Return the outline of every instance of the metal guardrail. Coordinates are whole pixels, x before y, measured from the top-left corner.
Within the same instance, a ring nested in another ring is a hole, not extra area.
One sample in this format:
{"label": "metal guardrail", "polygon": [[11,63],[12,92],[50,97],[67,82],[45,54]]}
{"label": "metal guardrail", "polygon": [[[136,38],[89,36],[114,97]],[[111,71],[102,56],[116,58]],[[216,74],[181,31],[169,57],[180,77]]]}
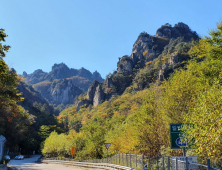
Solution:
{"label": "metal guardrail", "polygon": [[188,170],[192,169],[199,170],[197,169],[212,170],[210,169],[217,170],[221,170],[213,167],[211,167],[210,160],[211,159],[207,158],[207,165],[200,164],[196,163],[191,163],[188,161],[188,157],[187,156],[185,161],[178,160],[177,158],[175,159],[173,159],[171,160],[175,162],[175,167],[172,169],[179,170]]}
{"label": "metal guardrail", "polygon": [[132,170],[131,168],[124,166],[112,164],[106,163],[97,163],[81,162],[72,161],[60,160],[54,160],[46,159],[42,159],[42,162],[45,163],[62,164],[68,165],[81,167],[96,168],[108,170],[116,169],[121,170]]}
{"label": "metal guardrail", "polygon": [[144,157],[143,155],[131,154],[118,154],[114,155],[110,157],[102,159],[86,160],[84,160],[84,162],[99,163],[107,163],[119,165],[129,167],[133,169],[139,170],[143,170],[144,169],[143,165],[144,167]]}
{"label": "metal guardrail", "polygon": [[66,158],[57,158],[59,157],[51,158],[43,158],[42,161],[46,163],[53,163],[57,162],[66,164],[66,163],[74,166],[78,166],[105,169],[109,169],[130,170],[195,170],[221,170],[210,166],[210,159],[207,159],[206,164],[208,165],[204,165],[196,162],[195,161],[191,162],[189,161],[190,157],[185,157],[182,161],[181,159],[180,161],[178,157],[167,157],[161,156],[153,157],[141,155],[131,154],[117,154],[111,157],[102,159],[86,160],[82,161]]}

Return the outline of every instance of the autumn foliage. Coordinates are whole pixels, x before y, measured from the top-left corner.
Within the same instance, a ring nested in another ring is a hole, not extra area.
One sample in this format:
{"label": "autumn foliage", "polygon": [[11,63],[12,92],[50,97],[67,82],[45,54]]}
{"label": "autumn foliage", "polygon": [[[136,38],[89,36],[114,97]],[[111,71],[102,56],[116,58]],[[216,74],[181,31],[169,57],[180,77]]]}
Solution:
{"label": "autumn foliage", "polygon": [[[202,158],[210,157],[219,162],[221,161],[222,153],[221,137],[222,133],[221,103],[222,99],[222,86],[222,60],[222,23],[219,23],[216,30],[211,31],[208,37],[203,38],[197,42],[193,42],[193,46],[189,52],[189,54],[192,58],[184,68],[177,69],[169,78],[160,84],[155,83],[145,90],[134,92],[134,87],[130,87],[120,96],[114,96],[109,100],[96,107],[83,108],[77,112],[75,106],[72,106],[60,113],[64,122],[70,131],[74,129],[76,134],[73,137],[72,141],[81,141],[81,147],[77,150],[76,157],[80,159],[91,158],[99,158],[107,156],[105,151],[104,142],[112,143],[110,150],[110,154],[121,153],[129,153],[144,154],[152,156],[161,155],[181,155],[181,150],[171,150],[170,146],[169,123],[189,123],[193,126],[184,126],[184,133],[192,148],[188,151],[192,155],[196,155]],[[44,150],[48,142],[46,139]]]}

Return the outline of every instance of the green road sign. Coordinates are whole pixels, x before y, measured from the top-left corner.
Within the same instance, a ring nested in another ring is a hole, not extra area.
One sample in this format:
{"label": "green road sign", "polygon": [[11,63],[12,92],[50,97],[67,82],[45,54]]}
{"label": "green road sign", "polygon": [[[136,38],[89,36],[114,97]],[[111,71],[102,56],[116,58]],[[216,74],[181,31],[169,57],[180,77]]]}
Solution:
{"label": "green road sign", "polygon": [[180,149],[186,147],[187,147],[187,143],[183,142],[182,139],[183,134],[180,129],[182,128],[182,124],[170,124],[170,131],[171,145],[171,149]]}

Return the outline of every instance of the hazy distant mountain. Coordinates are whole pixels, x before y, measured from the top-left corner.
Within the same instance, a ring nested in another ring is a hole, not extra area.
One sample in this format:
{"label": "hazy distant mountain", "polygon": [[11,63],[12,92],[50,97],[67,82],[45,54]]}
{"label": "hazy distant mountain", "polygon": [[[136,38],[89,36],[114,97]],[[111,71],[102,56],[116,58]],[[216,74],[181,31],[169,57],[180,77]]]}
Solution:
{"label": "hazy distant mountain", "polygon": [[61,64],[55,64],[52,66],[52,70],[48,73],[44,72],[40,69],[37,70],[30,74],[25,73],[24,71],[22,76],[26,79],[22,82],[24,82],[32,86],[36,91],[40,92],[43,97],[51,104],[53,104],[57,105],[62,104],[66,105],[69,104],[73,104],[74,102],[75,97],[78,96],[83,93],[86,92],[90,85],[94,80],[98,80],[99,82],[103,82],[104,80],[98,72],[96,71],[92,73],[86,69],[85,68],[77,69],[69,68],[63,63],[59,63]]}
{"label": "hazy distant mountain", "polygon": [[88,70],[82,67],[81,69],[75,69],[71,68],[71,69],[67,67],[64,63],[59,63],[61,64],[54,64],[52,67],[52,71],[48,73],[44,72],[40,69],[37,70],[30,74],[28,74],[25,72],[23,72],[23,77],[27,79],[23,80],[28,84],[35,84],[46,80],[51,82],[56,79],[62,79],[69,78],[75,76],[82,77],[91,81],[95,81],[93,80],[96,79],[101,82],[104,81],[104,80],[98,72],[96,71],[93,73],[92,73]]}

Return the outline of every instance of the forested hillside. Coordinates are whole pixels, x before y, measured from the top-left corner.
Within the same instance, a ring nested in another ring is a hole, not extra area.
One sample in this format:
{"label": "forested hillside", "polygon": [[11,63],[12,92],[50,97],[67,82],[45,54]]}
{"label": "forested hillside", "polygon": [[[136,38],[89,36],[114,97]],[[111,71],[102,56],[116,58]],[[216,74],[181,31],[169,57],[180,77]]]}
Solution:
{"label": "forested hillside", "polygon": [[[95,107],[90,105],[77,111],[75,106],[70,107],[60,113],[60,117],[70,133],[58,135],[55,131],[46,139],[42,153],[48,156],[69,155],[71,146],[76,146],[76,158],[81,159],[86,159],[101,158],[106,156],[105,148],[103,143],[107,142],[112,143],[109,154],[122,153],[131,153],[144,154],[153,156],[160,155],[181,155],[181,150],[171,150],[170,146],[169,123],[189,123],[193,126],[185,126],[183,129],[192,148],[188,154],[206,158],[211,156],[220,166],[222,149],[221,140],[222,130],[221,125],[222,121],[221,117],[222,99],[221,90],[222,47],[222,22],[217,25],[217,29],[211,31],[208,36],[193,42],[192,44],[186,42],[176,43],[176,46],[167,46],[163,48],[162,55],[144,65],[137,73],[132,82],[126,90],[118,89],[116,91],[123,94],[114,96]],[[174,67],[168,79],[164,79],[162,82],[158,79],[149,80],[149,75],[156,74],[151,71],[156,70],[158,63],[164,64],[170,66],[170,58],[175,55],[185,57],[185,60],[181,60],[180,67]],[[57,141],[63,141],[64,145],[58,147]],[[143,71],[151,69],[144,77]],[[141,74],[140,84],[135,77],[140,77]],[[125,82],[124,73],[121,79]],[[175,42],[175,39],[170,39],[171,43]],[[130,60],[127,56],[125,61]],[[190,58],[189,62],[186,58]]]}

